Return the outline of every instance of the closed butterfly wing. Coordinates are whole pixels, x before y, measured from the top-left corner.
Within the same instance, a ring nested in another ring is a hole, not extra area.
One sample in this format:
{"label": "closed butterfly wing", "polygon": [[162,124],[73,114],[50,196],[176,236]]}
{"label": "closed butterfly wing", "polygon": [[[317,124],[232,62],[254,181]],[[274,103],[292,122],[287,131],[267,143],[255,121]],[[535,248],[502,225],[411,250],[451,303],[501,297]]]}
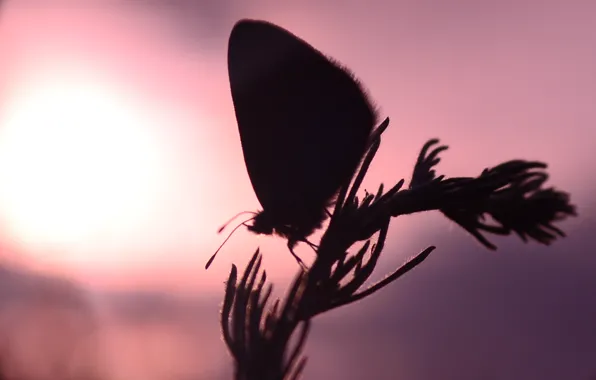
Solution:
{"label": "closed butterfly wing", "polygon": [[291,226],[307,235],[323,221],[325,209],[343,184],[351,179],[366,149],[370,134],[377,121],[377,115],[361,86],[347,70],[325,56],[304,41],[285,30],[268,22],[252,20],[242,20],[235,25],[229,38],[228,63],[230,86],[246,165],[252,185],[259,201],[276,229],[282,225]]}

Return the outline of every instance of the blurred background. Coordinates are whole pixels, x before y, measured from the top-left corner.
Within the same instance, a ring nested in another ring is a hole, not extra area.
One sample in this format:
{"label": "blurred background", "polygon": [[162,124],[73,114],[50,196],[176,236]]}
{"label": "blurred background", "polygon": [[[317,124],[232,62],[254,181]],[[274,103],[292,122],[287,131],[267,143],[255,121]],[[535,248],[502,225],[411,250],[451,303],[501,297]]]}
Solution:
{"label": "blurred background", "polygon": [[550,247],[521,243],[517,237],[494,239],[500,250],[490,253],[437,212],[395,219],[375,279],[381,278],[408,257],[433,244],[439,248],[424,264],[384,291],[360,303],[336,310],[315,321],[307,347],[306,379],[542,379],[592,379],[596,374],[596,248],[596,181],[592,176],[596,162],[596,3],[580,1],[478,0],[315,1],[149,0],[3,0],[0,17],[0,369],[21,379],[231,379],[231,364],[219,333],[218,315],[224,287],[232,262],[242,268],[258,246],[264,251],[264,266],[280,295],[298,268],[281,239],[255,236],[241,229],[232,237],[208,272],[204,264],[226,236],[215,233],[218,227],[236,212],[260,208],[246,173],[228,84],[226,61],[227,39],[234,22],[242,18],[264,19],[285,27],[353,70],[391,123],[364,187],[371,189],[409,177],[421,145],[434,136],[450,146],[437,170],[449,176],[476,175],[486,167],[514,158],[543,160],[549,164],[550,184],[571,193],[581,216],[560,225],[570,236]]}

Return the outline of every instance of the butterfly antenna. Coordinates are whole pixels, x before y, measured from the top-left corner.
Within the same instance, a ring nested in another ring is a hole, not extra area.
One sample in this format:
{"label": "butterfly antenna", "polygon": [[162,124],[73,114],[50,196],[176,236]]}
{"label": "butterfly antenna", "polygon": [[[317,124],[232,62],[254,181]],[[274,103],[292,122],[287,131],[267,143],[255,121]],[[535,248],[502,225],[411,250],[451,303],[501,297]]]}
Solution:
{"label": "butterfly antenna", "polygon": [[[218,234],[222,232],[232,221],[238,217],[243,214],[252,214],[253,216],[257,214],[256,213],[249,211],[243,211],[238,213],[231,218],[218,229]],[[252,219],[252,218],[247,220],[241,224],[239,226],[243,224]],[[234,232],[237,227],[238,229],[238,225],[234,230]]]}
{"label": "butterfly antenna", "polygon": [[[230,233],[215,252],[211,257],[206,264],[205,269],[208,269],[214,260],[217,254],[226,243],[231,237],[238,228],[242,226],[246,226],[246,223],[251,220],[255,218],[253,217],[250,218],[237,225]],[[230,220],[226,225],[230,223]],[[223,228],[219,229],[222,230]]]}

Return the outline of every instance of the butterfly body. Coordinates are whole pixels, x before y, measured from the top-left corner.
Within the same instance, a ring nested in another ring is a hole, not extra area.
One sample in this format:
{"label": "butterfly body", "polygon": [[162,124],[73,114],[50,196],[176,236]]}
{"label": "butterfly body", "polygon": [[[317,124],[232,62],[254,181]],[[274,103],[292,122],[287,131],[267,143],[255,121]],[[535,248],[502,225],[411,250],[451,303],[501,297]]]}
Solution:
{"label": "butterfly body", "polygon": [[371,133],[378,117],[365,92],[350,72],[286,30],[265,21],[241,20],[234,27],[229,38],[228,55],[228,67],[232,98],[247,170],[254,190],[263,209],[257,213],[248,229],[257,234],[276,234],[287,239],[291,249],[297,241],[303,241],[321,226],[340,188],[350,181],[366,151]]}

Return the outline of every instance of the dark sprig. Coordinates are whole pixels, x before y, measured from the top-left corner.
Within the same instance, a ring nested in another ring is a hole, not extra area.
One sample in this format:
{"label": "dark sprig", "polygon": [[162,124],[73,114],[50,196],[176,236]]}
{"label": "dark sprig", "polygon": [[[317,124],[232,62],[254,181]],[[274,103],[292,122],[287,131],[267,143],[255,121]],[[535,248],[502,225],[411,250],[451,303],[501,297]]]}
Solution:
{"label": "dark sprig", "polygon": [[[576,207],[570,203],[570,198],[568,194],[555,189],[542,187],[547,180],[546,164],[538,161],[510,160],[495,167],[486,169],[477,177],[464,177],[446,178],[442,175],[437,177],[434,168],[440,161],[438,154],[449,147],[443,145],[435,148],[428,154],[430,147],[439,143],[437,139],[428,141],[423,147],[416,163],[409,189],[385,197],[392,216],[404,215],[422,211],[440,210],[443,214],[466,230],[487,248],[494,250],[496,246],[485,237],[482,232],[498,235],[508,235],[514,232],[524,241],[532,240],[549,246],[557,237],[565,237],[564,232],[553,224],[576,214]],[[490,217],[494,223],[486,221]]]}
{"label": "dark sprig", "polygon": [[[545,171],[547,164],[537,161],[511,160],[492,168],[484,169],[478,178],[466,177],[444,179],[435,177],[435,172],[432,168],[438,163],[437,153],[446,149],[446,145],[433,150],[426,158],[424,154],[431,145],[438,143],[438,140],[431,140],[424,146],[415,169],[413,178],[423,178],[423,181],[411,182],[421,185],[434,183],[438,186],[444,186],[444,198],[439,201],[445,205],[438,208],[443,214],[466,230],[487,248],[493,250],[498,248],[484,236],[481,231],[498,235],[508,235],[514,232],[526,243],[530,239],[542,244],[549,245],[558,237],[566,237],[562,230],[554,226],[555,222],[562,221],[568,217],[577,215],[576,207],[570,203],[569,194],[551,188],[542,188],[549,176]],[[486,222],[489,216],[495,223]]]}
{"label": "dark sprig", "polygon": [[433,168],[435,166],[440,162],[440,158],[438,158],[438,154],[448,149],[448,146],[442,145],[432,150],[430,154],[428,154],[428,150],[434,145],[439,143],[439,139],[431,139],[423,146],[417,159],[410,183],[409,188],[411,189],[430,182],[435,179],[436,174]]}
{"label": "dark sprig", "polygon": [[[525,241],[530,239],[548,245],[557,238],[566,236],[554,223],[576,215],[576,210],[566,193],[550,188],[542,188],[549,176],[544,172],[546,164],[534,161],[512,160],[485,170],[477,177],[448,177],[436,174],[435,167],[440,161],[439,154],[448,148],[435,139],[429,140],[423,147],[417,160],[408,188],[404,189],[404,179],[385,192],[382,183],[374,194],[365,192],[362,198],[358,197],[359,188],[380,145],[382,133],[389,123],[387,118],[377,130],[360,169],[352,182],[342,187],[329,223],[316,250],[317,256],[309,269],[299,270],[283,303],[277,300],[269,307],[272,284],[267,285],[265,272],[256,280],[262,262],[258,250],[246,268],[240,284],[236,285],[236,267],[233,266],[228,282],[221,321],[224,340],[235,359],[237,380],[281,380],[298,378],[306,362],[302,352],[312,318],[322,313],[360,300],[369,296],[400,278],[424,261],[436,247],[430,245],[380,281],[367,287],[365,285],[374,271],[384,247],[391,218],[418,212],[438,210],[462,227],[489,249],[497,248],[482,234],[508,235],[514,232]],[[290,340],[295,334],[299,337],[290,349]],[[495,223],[486,222],[489,216]]]}
{"label": "dark sprig", "polygon": [[[301,290],[305,273],[300,271],[285,299],[284,305],[280,308],[280,301],[276,300],[273,305],[269,304],[272,288],[271,284],[265,285],[267,279],[265,271],[260,273],[259,282],[255,281],[260,271],[262,257],[258,249],[249,262],[239,283],[237,283],[237,270],[234,264],[227,282],[225,296],[221,314],[221,322],[223,338],[235,361],[235,378],[239,380],[260,379],[298,379],[307,361],[301,354],[310,326],[310,320],[296,321],[296,308],[302,295]],[[289,342],[297,327],[301,329],[297,332],[298,340],[291,348]]]}

